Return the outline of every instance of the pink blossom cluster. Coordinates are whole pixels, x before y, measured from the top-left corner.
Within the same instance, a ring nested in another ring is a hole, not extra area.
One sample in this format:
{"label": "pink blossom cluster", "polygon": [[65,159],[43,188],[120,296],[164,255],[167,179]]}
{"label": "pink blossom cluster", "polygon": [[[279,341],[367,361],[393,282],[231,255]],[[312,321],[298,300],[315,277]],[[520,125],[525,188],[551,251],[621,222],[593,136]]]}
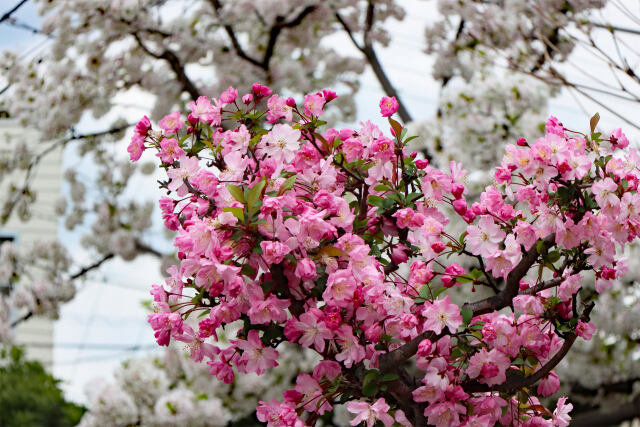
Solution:
{"label": "pink blossom cluster", "polygon": [[[143,148],[157,151],[168,178],[162,185],[172,195],[159,201],[166,227],[175,231],[179,265],[170,269],[166,284],[152,287],[156,311],[148,317],[160,345],[168,345],[171,339],[187,343],[192,359],[207,362],[211,374],[230,384],[238,373],[262,373],[278,364],[278,346],[285,341],[316,351],[322,360],[312,372],[298,374],[295,386],[279,400],[259,403],[257,418],[271,426],[310,426],[341,402],[355,415],[351,425],[431,424],[436,426],[481,425],[567,426],[572,405],[562,397],[553,413],[538,401],[557,392],[560,384],[553,370],[578,336],[589,340],[595,331],[588,319],[598,294],[627,271],[620,250],[640,232],[638,152],[624,149],[629,142],[619,129],[605,140],[599,134],[568,131],[553,116],[547,123],[547,135],[532,144],[523,139],[510,146],[495,173],[496,184],[485,189],[477,203],[466,202],[465,169],[453,161],[444,171],[406,151],[406,131],[390,117],[391,137],[369,120],[358,128],[320,131],[322,110],[337,95],[329,90],[306,96],[301,106],[292,98],[282,98],[257,83],[238,103],[238,92],[231,87],[217,99],[198,98],[184,123],[176,112],[160,121],[161,132],[150,132],[145,117],[132,141],[132,160],[139,158],[141,134],[145,139]],[[484,287],[494,295],[459,305],[451,301],[447,289]],[[228,346],[218,342],[218,330],[236,321],[242,328]],[[447,231],[450,215],[458,215],[468,223],[465,233],[457,239]],[[388,97],[380,104],[382,116],[391,116],[398,106]],[[583,274],[596,274],[596,292],[582,288]],[[469,272],[449,258],[466,257],[478,264]],[[416,379],[409,372],[412,364],[420,374]]]}

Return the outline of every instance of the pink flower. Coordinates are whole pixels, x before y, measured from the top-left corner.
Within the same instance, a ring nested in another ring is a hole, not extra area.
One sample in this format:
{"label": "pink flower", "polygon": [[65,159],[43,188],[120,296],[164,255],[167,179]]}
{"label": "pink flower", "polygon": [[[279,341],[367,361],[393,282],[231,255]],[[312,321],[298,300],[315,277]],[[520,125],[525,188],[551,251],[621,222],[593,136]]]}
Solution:
{"label": "pink flower", "polygon": [[266,86],[262,85],[258,83],[254,83],[252,86],[252,90],[253,94],[257,97],[265,98],[271,95],[272,93],[271,89]]}
{"label": "pink flower", "polygon": [[506,381],[506,371],[509,367],[511,362],[509,358],[495,348],[489,351],[484,348],[469,359],[469,365],[466,371],[470,378],[482,377],[477,381],[491,386]]}
{"label": "pink flower", "polygon": [[287,98],[280,98],[276,93],[269,98],[267,105],[268,105],[267,120],[268,123],[274,123],[281,118],[283,118],[290,123],[293,119],[293,109],[287,105]]}
{"label": "pink flower", "polygon": [[215,125],[219,125],[221,122],[221,108],[217,106],[216,107],[212,106],[208,98],[204,96],[200,96],[196,101],[192,101],[189,103],[189,107],[191,110],[191,116],[203,122],[208,122]]}
{"label": "pink flower", "polygon": [[564,280],[560,285],[558,289],[558,297],[563,301],[567,301],[572,298],[573,294],[574,294],[580,289],[581,285],[582,275],[578,274],[567,276]]}
{"label": "pink flower", "polygon": [[311,94],[305,95],[304,106],[304,114],[308,116],[313,116],[320,117],[323,113],[323,109],[325,102],[325,100],[322,95],[323,94]]}
{"label": "pink flower", "polygon": [[351,305],[357,285],[356,280],[350,270],[338,270],[328,276],[326,287],[322,295],[324,301],[329,302],[334,306],[345,308]]}
{"label": "pink flower", "polygon": [[296,266],[295,273],[296,276],[303,280],[313,280],[317,276],[315,263],[310,258],[304,258],[299,260]]}
{"label": "pink flower", "polygon": [[576,327],[576,331],[577,335],[588,341],[589,340],[590,340],[595,332],[596,328],[593,324],[586,322],[581,321],[583,320],[578,320],[578,323]]}
{"label": "pink flower", "polygon": [[325,340],[333,339],[333,333],[322,320],[322,312],[316,309],[300,315],[299,320],[293,320],[291,324],[291,331],[285,330],[285,335],[289,340],[293,341],[293,334],[302,334],[298,340],[299,344],[305,347],[310,347],[313,345],[318,352],[323,352],[325,347]]}
{"label": "pink flower", "polygon": [[393,115],[399,109],[399,104],[395,96],[391,97],[383,97],[379,104],[382,117],[389,117]]}
{"label": "pink flower", "polygon": [[236,347],[243,350],[242,356],[238,359],[236,363],[240,371],[246,373],[253,372],[261,376],[265,372],[266,368],[278,366],[277,360],[278,356],[278,352],[274,349],[270,347],[265,347],[259,337],[257,330],[252,330],[248,332],[247,340],[232,340]]}
{"label": "pink flower", "polygon": [[573,408],[573,404],[566,404],[566,397],[562,397],[558,399],[557,406],[553,413],[553,426],[564,427],[568,427],[571,420],[569,413]]}
{"label": "pink flower", "polygon": [[184,123],[181,119],[180,111],[176,111],[167,115],[162,119],[160,121],[158,125],[162,129],[168,134],[172,134],[176,132],[183,127]]}
{"label": "pink flower", "polygon": [[233,383],[235,377],[234,372],[231,366],[227,362],[219,361],[208,361],[207,363],[209,366],[209,375],[215,375],[218,380],[222,381],[226,384],[230,384]]}
{"label": "pink flower", "polygon": [[533,295],[517,295],[513,300],[513,304],[514,308],[526,314],[530,314],[538,316],[544,313],[545,309],[543,304],[537,296]]}
{"label": "pink flower", "polygon": [[162,162],[167,163],[173,163],[174,159],[181,157],[185,155],[185,153],[179,145],[177,139],[168,139],[164,138],[160,143],[161,151],[155,155],[161,158]]}
{"label": "pink flower", "polygon": [[182,318],[179,313],[175,312],[169,313],[164,312],[160,313],[148,314],[148,321],[154,330],[156,339],[159,345],[168,347],[171,337],[176,338],[180,336],[183,332],[183,323]]}
{"label": "pink flower", "polygon": [[323,397],[323,391],[318,382],[310,375],[306,373],[297,375],[295,391],[302,395],[301,401],[301,405],[303,405],[304,409],[310,412],[316,412],[321,416],[325,411],[333,409],[332,407],[325,397]]}
{"label": "pink flower", "polygon": [[442,376],[434,369],[429,369],[421,382],[426,385],[416,388],[412,393],[412,397],[415,402],[425,402],[434,403],[443,399],[446,391],[449,386],[448,377]]}
{"label": "pink flower", "polygon": [[267,422],[267,427],[303,427],[304,423],[297,416],[295,404],[291,402],[279,402],[274,397],[270,402],[260,401],[256,412],[256,416],[260,422]]}
{"label": "pink flower", "polygon": [[437,427],[448,427],[460,425],[459,416],[466,413],[466,407],[458,403],[450,401],[439,403],[429,405],[424,411],[424,415],[428,417],[428,423]]}
{"label": "pink flower", "polygon": [[273,128],[267,135],[263,136],[259,144],[262,153],[279,162],[289,163],[293,161],[296,153],[300,146],[301,131],[297,129],[293,129],[289,124],[276,124]]}
{"label": "pink flower", "polygon": [[335,355],[335,359],[344,363],[344,364],[348,369],[355,363],[362,361],[365,357],[365,349],[358,343],[358,338],[353,335],[352,327],[348,325],[342,325],[336,332],[336,340],[342,351]]}
{"label": "pink flower", "polygon": [[285,255],[291,251],[289,247],[280,242],[276,241],[263,241],[259,244],[262,250],[262,254],[263,258],[267,264],[278,264],[282,262]]}
{"label": "pink flower", "polygon": [[134,162],[139,160],[145,148],[144,144],[145,138],[138,134],[134,134],[128,146],[127,150],[130,155],[130,161]]}
{"label": "pink flower", "polygon": [[340,364],[334,361],[327,360],[323,360],[317,364],[313,371],[313,377],[319,381],[323,378],[325,378],[332,381],[341,374],[342,370]]}
{"label": "pink flower", "polygon": [[234,88],[230,86],[226,91],[221,94],[220,98],[220,102],[224,104],[229,104],[233,102],[234,102],[238,95],[238,91]]}
{"label": "pink flower", "polygon": [[148,133],[151,128],[151,123],[148,117],[145,115],[136,125],[134,132],[135,133],[141,136],[146,137]]}
{"label": "pink flower", "polygon": [[459,307],[456,305],[451,303],[448,294],[443,300],[437,299],[432,303],[427,300],[424,304],[422,311],[422,316],[426,319],[423,325],[424,330],[430,330],[439,335],[444,327],[448,327],[451,332],[455,332],[462,323],[462,318]]}
{"label": "pink flower", "polygon": [[595,182],[592,186],[592,191],[598,204],[602,207],[609,205],[617,206],[620,202],[619,198],[615,194],[618,188],[618,186],[610,177],[606,177],[604,180]]}
{"label": "pink flower", "polygon": [[555,393],[559,390],[560,384],[558,377],[554,372],[550,372],[548,375],[541,380],[537,388],[537,393],[542,396],[545,397],[549,396]]}
{"label": "pink flower", "polygon": [[187,187],[184,182],[184,180],[196,174],[200,169],[197,157],[192,157],[182,156],[179,158],[180,166],[177,168],[168,169],[167,174],[171,181],[168,186],[169,191],[176,191],[179,196],[184,196],[188,191]]}
{"label": "pink flower", "polygon": [[323,89],[322,94],[326,102],[329,102],[337,98],[338,96],[336,93],[336,92],[329,90],[324,90]]}
{"label": "pink flower", "polygon": [[346,406],[347,410],[352,413],[357,414],[355,418],[351,420],[350,425],[355,426],[365,421],[367,427],[373,427],[378,419],[387,427],[390,426],[395,422],[392,416],[388,414],[390,407],[386,402],[384,398],[380,398],[372,405],[366,402],[358,401],[352,401],[347,403]]}
{"label": "pink flower", "polygon": [[494,221],[490,216],[483,216],[480,220],[477,226],[471,225],[467,227],[467,235],[464,242],[469,246],[469,251],[475,255],[479,255],[484,257],[488,257],[494,254],[499,248],[499,243],[503,242],[506,234]]}
{"label": "pink flower", "polygon": [[622,149],[626,148],[629,144],[629,142],[627,138],[620,128],[618,128],[611,132],[610,136],[610,140],[613,148]]}

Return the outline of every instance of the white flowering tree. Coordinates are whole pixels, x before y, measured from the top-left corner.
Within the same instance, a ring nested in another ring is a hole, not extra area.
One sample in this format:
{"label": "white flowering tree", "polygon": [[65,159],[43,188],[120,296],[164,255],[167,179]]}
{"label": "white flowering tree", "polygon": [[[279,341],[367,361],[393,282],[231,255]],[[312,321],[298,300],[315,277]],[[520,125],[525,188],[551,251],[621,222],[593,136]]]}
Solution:
{"label": "white flowering tree", "polygon": [[[540,134],[547,99],[564,86],[591,100],[595,93],[638,101],[631,94],[638,81],[622,46],[613,57],[590,34],[591,29],[604,26],[618,46],[619,34],[630,30],[603,23],[594,12],[606,5],[602,0],[545,1],[437,1],[442,18],[425,30],[427,52],[435,57],[433,74],[442,87],[437,118],[415,117],[407,108],[375,50],[388,44],[391,37],[384,25],[388,19],[403,19],[405,12],[397,0],[311,0],[297,1],[205,0],[182,2],[147,0],[31,0],[39,4],[44,18],[40,31],[53,39],[45,54],[26,60],[11,52],[3,52],[2,68],[7,84],[2,94],[2,110],[43,132],[43,141],[35,152],[25,152],[23,147],[0,159],[3,171],[23,172],[24,179],[14,183],[2,206],[3,220],[17,214],[27,220],[37,199],[37,190],[31,187],[30,177],[41,159],[56,147],[72,145],[96,167],[91,180],[69,171],[64,175],[71,192],[57,207],[68,230],[87,229],[82,241],[95,259],[87,265],[73,265],[60,244],[22,255],[6,247],[0,255],[3,274],[14,284],[12,292],[2,300],[2,307],[14,306],[25,310],[23,318],[56,312],[59,302],[73,297],[73,283],[117,256],[129,261],[141,254],[169,255],[147,243],[153,209],[151,202],[127,197],[135,177],[145,171],[143,166],[134,166],[112,146],[128,132],[131,120],[114,119],[119,95],[142,92],[154,95],[149,115],[156,120],[202,95],[215,96],[231,84],[245,90],[255,81],[265,82],[279,92],[294,95],[332,86],[347,94],[357,92],[363,68],[370,66],[385,93],[399,100],[398,116],[422,135],[424,156],[445,165],[450,158],[463,159],[471,169],[469,177],[478,192],[490,178],[484,171],[499,163],[503,144],[523,135],[533,138]],[[633,349],[635,319],[611,321],[613,317],[600,320],[605,332],[589,344],[609,355],[605,360],[594,352],[572,353],[583,367],[606,360],[613,376],[601,375],[588,384],[578,368],[567,367],[565,375],[576,380],[574,390],[588,396],[601,396],[611,384],[632,384],[621,391],[627,396],[634,396],[633,375],[637,351]],[[617,80],[613,87],[576,83],[562,67],[575,46],[586,46],[609,62]],[[40,285],[17,286],[26,273],[24,267],[38,255],[52,275]],[[75,129],[86,113],[102,119],[104,129],[84,135]],[[611,304],[636,304],[633,287],[620,283],[619,301],[612,300]],[[350,96],[341,96],[335,101],[342,117],[353,117],[354,107]],[[355,47],[355,55],[345,54],[329,37],[341,37]],[[625,351],[619,351],[609,343],[613,337],[624,337]],[[605,103],[604,107],[635,126],[623,113]],[[595,409],[599,408],[598,400],[591,400]]]}

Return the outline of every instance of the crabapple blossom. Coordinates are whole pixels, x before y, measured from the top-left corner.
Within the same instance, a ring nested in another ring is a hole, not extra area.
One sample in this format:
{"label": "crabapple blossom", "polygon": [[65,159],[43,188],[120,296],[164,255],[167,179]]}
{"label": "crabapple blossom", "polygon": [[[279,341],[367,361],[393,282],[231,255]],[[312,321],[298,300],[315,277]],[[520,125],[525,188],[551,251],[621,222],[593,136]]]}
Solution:
{"label": "crabapple blossom", "polygon": [[[313,423],[349,392],[348,409],[357,414],[353,421],[392,423],[396,414],[439,425],[499,420],[503,410],[524,422],[549,422],[551,411],[524,408],[517,392],[526,387],[532,400],[556,392],[559,379],[552,370],[580,335],[588,338],[594,332],[587,325],[595,303],[585,301],[580,293],[581,272],[591,270],[604,282],[625,272],[619,251],[640,232],[640,227],[618,227],[619,239],[611,240],[611,225],[620,221],[618,210],[611,208],[627,194],[636,195],[635,187],[621,185],[595,172],[611,160],[602,144],[596,154],[587,143],[551,119],[547,135],[530,144],[508,147],[500,167],[511,175],[484,189],[479,202],[463,210],[452,205],[463,198],[465,169],[453,161],[448,171],[416,166],[414,157],[405,155],[405,134],[391,118],[395,139],[387,138],[368,121],[360,131],[321,130],[317,121],[325,96],[318,94],[305,98],[310,111],[293,110],[295,123],[287,123],[284,116],[268,126],[239,124],[255,143],[237,145],[231,158],[213,145],[194,145],[212,126],[207,120],[174,134],[148,132],[144,148],[161,151],[163,139],[177,139],[186,155],[167,167],[167,181],[160,183],[177,196],[173,207],[165,201],[165,216],[176,215],[179,233],[174,242],[182,255],[170,283],[180,280],[196,298],[169,300],[154,286],[159,312],[149,317],[161,345],[173,339],[202,346],[210,339],[217,350],[191,353],[193,360],[205,360],[214,375],[233,382],[236,372],[263,374],[278,364],[278,347],[284,340],[315,351],[332,373],[324,374],[325,368],[298,374],[295,387],[283,393],[281,401],[262,402],[258,412],[270,425]],[[204,167],[199,153],[205,149],[220,172],[228,161],[238,165],[232,179],[212,180],[207,193],[192,183]],[[447,291],[466,285],[493,288],[495,295],[462,304],[454,303]],[[591,158],[588,173],[567,181],[564,152]],[[397,369],[414,354],[423,385],[416,387],[402,379]],[[223,122],[241,121],[263,109],[258,105],[221,110]],[[237,320],[243,325],[228,347],[220,351],[215,326],[224,330]],[[451,210],[467,223],[466,232],[458,239],[447,232]],[[363,157],[345,163],[348,138],[359,138]],[[206,317],[194,328],[177,320],[199,310]],[[407,402],[429,402],[423,410],[406,415]],[[254,85],[253,96],[275,96],[266,86]],[[221,144],[238,129],[228,127],[212,144]],[[408,281],[396,271],[412,259]],[[467,257],[478,263],[468,269],[447,258],[463,261]],[[302,150],[315,153],[304,162],[294,161]],[[528,186],[526,197],[516,198],[517,187]],[[288,143],[273,145],[286,130]],[[581,224],[598,221],[604,229]],[[499,315],[498,310],[509,307],[513,312]],[[471,403],[483,397],[484,407]],[[624,176],[637,174],[634,169],[627,169]],[[348,135],[344,142],[335,136]]]}

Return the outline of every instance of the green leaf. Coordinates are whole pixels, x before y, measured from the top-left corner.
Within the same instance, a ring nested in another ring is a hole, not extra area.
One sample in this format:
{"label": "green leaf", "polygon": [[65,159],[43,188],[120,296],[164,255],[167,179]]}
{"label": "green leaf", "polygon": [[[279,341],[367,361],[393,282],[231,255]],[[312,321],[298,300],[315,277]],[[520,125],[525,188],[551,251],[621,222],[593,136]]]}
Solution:
{"label": "green leaf", "polygon": [[427,299],[429,299],[431,294],[430,291],[429,287],[427,285],[423,285],[420,289],[419,294],[420,297],[426,300]]}
{"label": "green leaf", "polygon": [[471,272],[470,274],[473,279],[476,280],[480,278],[483,274],[483,272],[477,268],[474,268]]}
{"label": "green leaf", "polygon": [[374,206],[382,208],[385,199],[384,199],[381,197],[374,195],[369,195],[368,199],[368,203]]}
{"label": "green leaf", "polygon": [[481,321],[477,321],[473,323],[470,328],[471,330],[478,331],[482,330],[482,329],[485,324],[485,322]]}
{"label": "green leaf", "polygon": [[422,196],[422,193],[409,193],[405,198],[405,203],[410,203],[419,198]]}
{"label": "green leaf", "polygon": [[561,255],[560,251],[556,250],[554,250],[547,255],[547,259],[549,263],[553,264],[554,263],[560,259]]}
{"label": "green leaf", "polygon": [[407,138],[404,140],[404,144],[406,144],[414,139],[418,138],[418,137],[416,134],[415,136],[411,136]]}
{"label": "green leaf", "polygon": [[595,115],[591,117],[590,122],[590,128],[592,133],[594,132],[597,125],[600,119],[599,113],[596,113]]}
{"label": "green leaf", "polygon": [[381,382],[393,381],[399,378],[399,375],[395,373],[386,373],[388,374],[384,374],[380,379]]}
{"label": "green leaf", "polygon": [[239,221],[243,222],[244,220],[244,209],[240,207],[224,207],[222,212],[229,212],[233,214]]}
{"label": "green leaf", "polygon": [[447,288],[446,288],[442,287],[444,288],[439,289],[433,293],[434,297],[435,298],[436,298],[445,291],[446,291]]}
{"label": "green leaf", "polygon": [[243,188],[238,186],[229,184],[227,188],[230,194],[239,202],[244,204],[245,202],[244,193]]}
{"label": "green leaf", "polygon": [[473,312],[472,310],[467,308],[463,308],[461,311],[462,319],[463,319],[463,323],[465,326],[469,324],[473,316]]}
{"label": "green leaf", "polygon": [[243,264],[241,268],[241,272],[243,275],[250,276],[252,277],[256,275],[256,271],[249,265],[247,264]]}
{"label": "green leaf", "polygon": [[466,238],[467,232],[465,231],[460,235],[459,240],[459,242],[462,244],[464,244],[464,239]]}
{"label": "green leaf", "polygon": [[459,283],[468,283],[473,282],[473,279],[463,275],[456,277],[456,281]]}
{"label": "green leaf", "polygon": [[296,181],[297,175],[293,175],[285,180],[283,184],[281,186],[278,192],[278,196],[282,195],[283,194],[287,191],[291,189],[294,185]]}
{"label": "green leaf", "polygon": [[201,141],[213,152],[215,152],[215,148],[212,143],[211,141],[205,139],[205,140]]}
{"label": "green leaf", "polygon": [[377,370],[370,370],[365,376],[363,380],[362,392],[364,396],[370,397],[374,395],[378,389],[377,380],[379,374]]}
{"label": "green leaf", "polygon": [[250,218],[257,210],[256,205],[261,198],[261,194],[266,184],[266,180],[267,179],[263,178],[249,190],[247,198],[247,207]]}

